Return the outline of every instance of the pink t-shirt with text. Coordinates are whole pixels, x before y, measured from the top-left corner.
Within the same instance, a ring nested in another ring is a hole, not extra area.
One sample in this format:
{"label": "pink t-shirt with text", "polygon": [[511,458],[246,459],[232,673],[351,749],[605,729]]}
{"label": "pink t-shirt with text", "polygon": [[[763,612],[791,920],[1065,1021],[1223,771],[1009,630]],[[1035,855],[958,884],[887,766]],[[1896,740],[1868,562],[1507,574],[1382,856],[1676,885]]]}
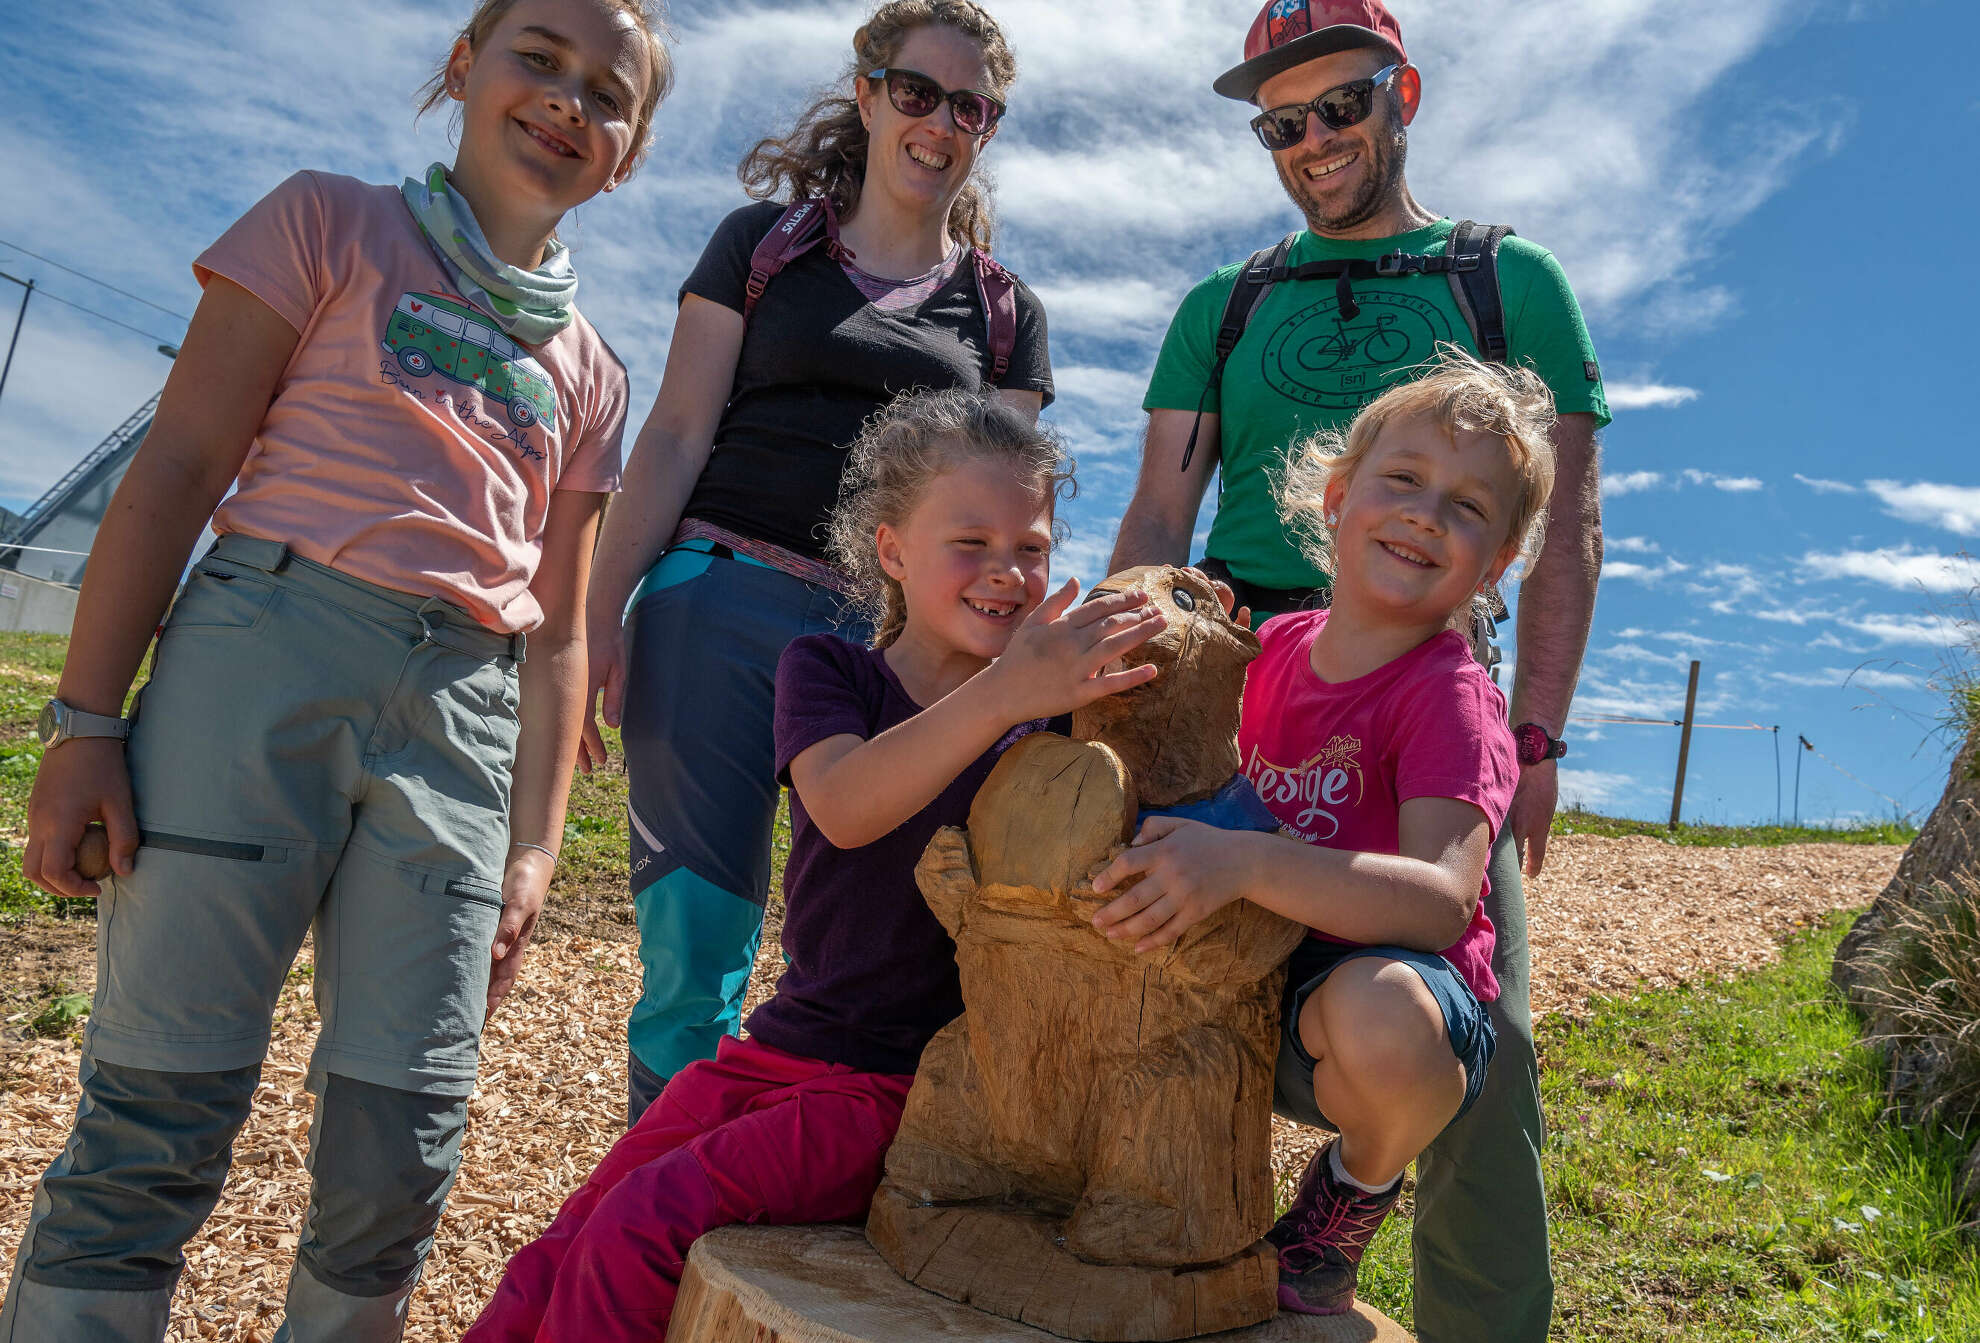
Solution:
{"label": "pink t-shirt with text", "polygon": [[[1259,630],[1263,651],[1247,670],[1239,738],[1244,773],[1280,822],[1310,844],[1359,852],[1398,853],[1400,804],[1416,797],[1454,798],[1483,810],[1495,837],[1503,824],[1517,781],[1517,761],[1504,698],[1456,632],[1445,631],[1370,673],[1344,682],[1325,683],[1310,668],[1311,644],[1330,614],[1325,610],[1277,616]],[[1490,965],[1495,931],[1483,904],[1490,887],[1487,877],[1472,921],[1458,941],[1442,952],[1481,1001],[1496,999],[1500,990]],[[1315,937],[1345,942],[1317,929]]]}
{"label": "pink t-shirt with text", "polygon": [[521,348],[458,294],[395,188],[303,171],[276,187],[199,257],[193,267],[202,286],[215,274],[244,287],[289,322],[301,335],[231,495],[216,512],[212,528],[286,543],[304,557],[390,589],[453,601],[491,629],[507,632],[535,627],[543,613],[528,588],[537,568],[550,496],[556,489],[605,493],[617,489],[628,391],[624,367],[583,316],[542,346]]}

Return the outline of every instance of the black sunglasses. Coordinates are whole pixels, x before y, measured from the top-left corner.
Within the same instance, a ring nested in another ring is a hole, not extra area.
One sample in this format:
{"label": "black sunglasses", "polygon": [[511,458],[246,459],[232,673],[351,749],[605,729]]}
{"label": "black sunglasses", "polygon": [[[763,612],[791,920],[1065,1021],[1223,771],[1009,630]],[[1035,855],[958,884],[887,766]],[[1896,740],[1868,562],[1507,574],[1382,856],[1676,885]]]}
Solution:
{"label": "black sunglasses", "polygon": [[1365,120],[1374,108],[1374,92],[1402,67],[1401,62],[1387,66],[1373,75],[1330,88],[1308,102],[1272,108],[1261,113],[1250,122],[1262,145],[1269,150],[1281,151],[1299,144],[1305,137],[1309,114],[1316,115],[1324,125],[1334,130],[1344,130]]}
{"label": "black sunglasses", "polygon": [[1006,111],[1004,103],[988,94],[968,89],[948,91],[926,75],[907,69],[883,68],[868,72],[866,78],[884,80],[891,105],[905,116],[918,119],[932,115],[945,100],[949,103],[956,128],[967,135],[983,135],[990,131]]}

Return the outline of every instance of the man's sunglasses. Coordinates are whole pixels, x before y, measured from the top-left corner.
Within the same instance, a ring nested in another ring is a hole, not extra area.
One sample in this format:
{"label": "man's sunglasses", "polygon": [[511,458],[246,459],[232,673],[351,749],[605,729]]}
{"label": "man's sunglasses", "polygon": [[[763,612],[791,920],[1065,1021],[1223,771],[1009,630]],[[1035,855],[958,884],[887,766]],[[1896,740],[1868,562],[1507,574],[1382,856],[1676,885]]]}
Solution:
{"label": "man's sunglasses", "polygon": [[1385,67],[1373,75],[1328,89],[1309,102],[1272,108],[1261,113],[1250,122],[1262,145],[1273,152],[1286,150],[1300,143],[1306,135],[1309,114],[1317,116],[1324,125],[1333,130],[1344,130],[1365,120],[1373,110],[1375,90],[1403,67],[1400,62]]}
{"label": "man's sunglasses", "polygon": [[968,89],[948,91],[926,75],[907,69],[883,68],[868,72],[866,78],[884,80],[890,102],[895,109],[906,116],[919,119],[932,115],[945,100],[949,103],[955,127],[966,135],[984,135],[993,128],[1006,110],[1004,103],[988,94]]}

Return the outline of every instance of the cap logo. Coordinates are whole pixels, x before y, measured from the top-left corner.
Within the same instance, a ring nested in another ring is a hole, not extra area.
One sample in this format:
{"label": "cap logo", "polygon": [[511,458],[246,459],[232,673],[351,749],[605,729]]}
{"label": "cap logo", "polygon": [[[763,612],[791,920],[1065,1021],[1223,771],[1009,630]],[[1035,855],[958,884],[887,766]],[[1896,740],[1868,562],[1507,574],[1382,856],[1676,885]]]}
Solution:
{"label": "cap logo", "polygon": [[1310,33],[1312,26],[1308,0],[1275,0],[1268,13],[1266,38],[1268,49],[1276,48]]}

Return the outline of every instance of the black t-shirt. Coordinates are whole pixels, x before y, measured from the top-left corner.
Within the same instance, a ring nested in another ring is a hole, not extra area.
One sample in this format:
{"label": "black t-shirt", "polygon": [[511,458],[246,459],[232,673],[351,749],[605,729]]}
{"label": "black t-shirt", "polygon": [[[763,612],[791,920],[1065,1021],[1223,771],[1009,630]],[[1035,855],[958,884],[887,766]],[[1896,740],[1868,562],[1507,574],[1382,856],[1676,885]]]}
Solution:
{"label": "black t-shirt", "polygon": [[[683,513],[806,556],[824,557],[824,523],[838,499],[845,454],[867,416],[910,389],[982,388],[988,371],[987,328],[973,265],[966,256],[939,290],[917,307],[885,312],[870,304],[821,243],[772,279],[749,319],[732,388],[706,465]],[[719,226],[681,290],[742,312],[751,255],[785,208],[769,201],[735,210]],[[1016,285],[1017,333],[1003,388],[1040,392],[1048,405],[1053,398],[1045,314],[1035,295],[1021,281]]]}
{"label": "black t-shirt", "polygon": [[[747,1019],[751,1035],[778,1049],[871,1072],[912,1074],[927,1040],[963,1010],[954,944],[919,892],[913,868],[939,827],[966,826],[973,799],[1003,751],[1028,733],[1042,729],[1069,730],[1069,719],[1020,723],[956,777],[934,801],[883,837],[853,850],[838,849],[814,826],[796,789],[791,792],[792,840],[784,876],[785,912],[782,942],[787,964],[773,996]],[[778,666],[774,736],[778,779],[788,787],[790,762],[811,746],[842,733],[870,740],[920,711],[879,651],[824,634],[796,638],[785,650]]]}

